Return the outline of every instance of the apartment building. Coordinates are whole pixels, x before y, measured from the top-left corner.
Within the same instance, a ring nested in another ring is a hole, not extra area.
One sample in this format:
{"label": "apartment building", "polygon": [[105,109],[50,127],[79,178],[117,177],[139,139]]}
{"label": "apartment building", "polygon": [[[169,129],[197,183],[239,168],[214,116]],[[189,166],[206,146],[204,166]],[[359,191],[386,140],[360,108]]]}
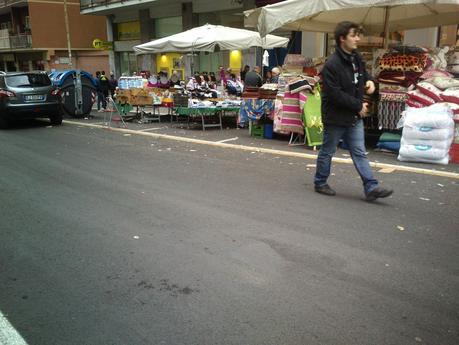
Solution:
{"label": "apartment building", "polygon": [[[0,0],[0,70],[11,71],[45,70],[49,71],[54,69],[59,70],[68,69],[70,60],[68,52],[67,35],[64,12],[64,0]],[[93,47],[94,39],[107,40],[107,33],[106,18],[102,16],[85,16],[80,14],[80,2],[76,0],[67,0],[67,6],[72,62],[73,67],[93,73],[97,70],[109,70],[108,51],[98,50]]]}
{"label": "apartment building", "polygon": [[[182,68],[184,73],[188,74],[184,67],[189,65],[189,54],[151,54],[136,56],[132,48],[136,45],[184,31],[207,23],[239,28],[244,28],[243,10],[255,8],[258,1],[252,0],[145,0],[81,0],[81,14],[90,16],[97,15],[102,15],[106,16],[109,28],[108,33],[109,41],[114,41],[114,49],[111,53],[111,65],[118,75],[127,74],[144,70],[157,72],[162,71],[170,72]],[[254,67],[255,61],[256,49],[250,49],[240,52],[228,52],[200,53],[194,58],[195,70],[204,71],[216,71],[219,65],[231,67],[237,71],[244,63]]]}

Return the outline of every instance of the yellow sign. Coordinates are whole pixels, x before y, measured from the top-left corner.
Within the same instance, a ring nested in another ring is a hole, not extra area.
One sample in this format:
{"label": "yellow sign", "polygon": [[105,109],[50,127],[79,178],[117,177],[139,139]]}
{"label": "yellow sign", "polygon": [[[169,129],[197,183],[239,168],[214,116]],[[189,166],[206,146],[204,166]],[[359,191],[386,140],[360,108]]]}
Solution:
{"label": "yellow sign", "polygon": [[112,50],[113,48],[113,42],[104,41],[99,39],[94,39],[93,42],[93,46],[95,49],[102,50]]}
{"label": "yellow sign", "polygon": [[125,40],[136,40],[140,39],[140,23],[139,21],[136,21],[132,22],[117,23],[117,28],[118,40],[122,41]]}

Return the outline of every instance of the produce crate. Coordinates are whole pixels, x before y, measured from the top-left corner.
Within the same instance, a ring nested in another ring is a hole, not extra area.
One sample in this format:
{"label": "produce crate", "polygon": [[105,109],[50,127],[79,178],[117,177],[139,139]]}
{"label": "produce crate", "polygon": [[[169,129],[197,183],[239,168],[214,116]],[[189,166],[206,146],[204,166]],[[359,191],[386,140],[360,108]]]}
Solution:
{"label": "produce crate", "polygon": [[258,123],[253,121],[249,121],[249,131],[250,135],[254,137],[258,137],[263,138],[264,136],[264,124],[258,124]]}

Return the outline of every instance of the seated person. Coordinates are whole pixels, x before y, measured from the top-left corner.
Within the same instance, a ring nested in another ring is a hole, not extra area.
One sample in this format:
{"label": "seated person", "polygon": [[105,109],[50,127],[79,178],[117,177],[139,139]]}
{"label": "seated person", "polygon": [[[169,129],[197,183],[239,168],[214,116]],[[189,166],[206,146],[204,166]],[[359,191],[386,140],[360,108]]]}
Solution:
{"label": "seated person", "polygon": [[278,83],[280,73],[280,69],[278,67],[274,67],[271,71],[272,76],[271,79],[271,83]]}
{"label": "seated person", "polygon": [[228,94],[237,96],[241,96],[243,91],[243,84],[236,78],[235,74],[231,74],[230,77],[231,78],[227,80],[227,87],[226,87]]}

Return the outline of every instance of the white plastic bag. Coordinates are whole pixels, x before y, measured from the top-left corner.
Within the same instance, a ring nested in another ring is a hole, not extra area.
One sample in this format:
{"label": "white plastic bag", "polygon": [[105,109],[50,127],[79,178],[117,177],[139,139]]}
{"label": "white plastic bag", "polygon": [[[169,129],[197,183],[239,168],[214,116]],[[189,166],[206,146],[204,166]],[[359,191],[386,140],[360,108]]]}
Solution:
{"label": "white plastic bag", "polygon": [[402,135],[404,139],[408,141],[423,140],[448,141],[450,141],[454,134],[454,127],[447,128],[441,129],[429,127],[407,127],[407,126],[403,128]]}
{"label": "white plastic bag", "polygon": [[428,127],[440,129],[450,128],[450,127],[454,126],[453,113],[451,109],[447,104],[443,103],[439,103],[427,107],[421,108],[413,108],[409,107],[405,110],[401,124],[405,127],[414,127],[412,128]]}

